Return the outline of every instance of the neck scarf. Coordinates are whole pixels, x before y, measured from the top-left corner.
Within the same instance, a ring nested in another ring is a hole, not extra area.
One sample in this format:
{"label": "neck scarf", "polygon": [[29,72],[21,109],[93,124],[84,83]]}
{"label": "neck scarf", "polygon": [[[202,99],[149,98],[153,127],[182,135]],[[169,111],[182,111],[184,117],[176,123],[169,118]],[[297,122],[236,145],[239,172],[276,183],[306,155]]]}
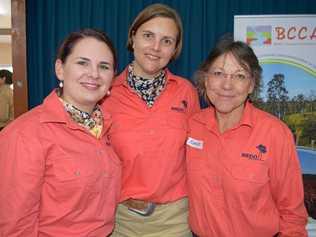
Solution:
{"label": "neck scarf", "polygon": [[74,121],[78,124],[86,129],[93,135],[98,138],[100,137],[103,125],[103,116],[99,106],[97,105],[96,105],[91,114],[90,114],[86,112],[82,111],[73,105],[61,99],[63,103],[65,109],[72,119]]}
{"label": "neck scarf", "polygon": [[165,86],[166,82],[166,78],[164,69],[156,77],[152,79],[148,79],[138,76],[134,75],[134,68],[132,63],[128,67],[128,75],[127,80],[128,84],[146,103],[148,107],[152,107],[155,101],[161,93]]}

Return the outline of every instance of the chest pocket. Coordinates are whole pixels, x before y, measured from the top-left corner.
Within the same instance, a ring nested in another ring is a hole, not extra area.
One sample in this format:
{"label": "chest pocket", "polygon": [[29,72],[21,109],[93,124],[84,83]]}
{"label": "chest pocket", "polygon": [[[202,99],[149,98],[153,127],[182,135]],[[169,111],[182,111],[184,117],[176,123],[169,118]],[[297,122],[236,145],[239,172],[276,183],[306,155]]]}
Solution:
{"label": "chest pocket", "polygon": [[268,171],[268,167],[266,165],[262,164],[252,163],[248,162],[242,163],[233,166],[231,170],[231,171],[233,178],[237,180],[251,183],[264,184],[269,181]]}
{"label": "chest pocket", "polygon": [[180,146],[178,147],[182,149],[185,144],[187,138],[188,130],[187,118],[186,114],[181,113],[177,112],[168,112],[167,114],[166,112],[164,119],[159,123],[163,123],[161,128],[159,132],[160,136],[160,137],[164,137],[164,139],[170,141],[170,144],[174,144],[176,146]]}
{"label": "chest pocket", "polygon": [[187,117],[185,114],[180,114],[176,112],[168,112],[170,113],[166,113],[166,125],[171,128],[177,129],[181,129],[186,131],[188,130],[188,126]]}
{"label": "chest pocket", "polygon": [[56,180],[63,183],[64,182],[72,182],[70,181],[77,182],[75,181],[82,182],[86,182],[90,183],[96,181],[97,177],[100,172],[100,165],[96,164],[97,163],[95,159],[88,160],[86,159],[80,158],[76,159],[68,157],[61,157],[63,158],[58,158],[53,161],[52,163],[53,171],[53,175],[55,176]]}
{"label": "chest pocket", "polygon": [[236,206],[243,208],[244,207],[248,209],[257,202],[261,199],[265,197],[270,192],[269,185],[269,170],[267,166],[260,163],[256,163],[252,161],[246,162],[246,161],[235,165],[231,167],[232,182],[225,184],[231,186],[229,189],[233,191],[234,195],[229,198],[232,198],[231,203]]}

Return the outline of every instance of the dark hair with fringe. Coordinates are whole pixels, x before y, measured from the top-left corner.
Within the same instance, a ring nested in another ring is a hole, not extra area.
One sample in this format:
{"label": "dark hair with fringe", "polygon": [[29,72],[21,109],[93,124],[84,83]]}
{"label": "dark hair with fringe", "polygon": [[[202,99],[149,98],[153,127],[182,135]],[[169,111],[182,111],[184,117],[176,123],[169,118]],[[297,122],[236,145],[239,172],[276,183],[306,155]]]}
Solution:
{"label": "dark hair with fringe", "polygon": [[113,68],[115,72],[117,68],[117,60],[116,51],[113,44],[111,40],[104,32],[94,29],[87,28],[79,31],[70,33],[64,40],[58,50],[57,57],[57,59],[59,59],[64,63],[66,62],[67,58],[72,52],[72,51],[75,46],[81,39],[88,38],[93,38],[97,40],[105,43],[109,48],[113,56]]}

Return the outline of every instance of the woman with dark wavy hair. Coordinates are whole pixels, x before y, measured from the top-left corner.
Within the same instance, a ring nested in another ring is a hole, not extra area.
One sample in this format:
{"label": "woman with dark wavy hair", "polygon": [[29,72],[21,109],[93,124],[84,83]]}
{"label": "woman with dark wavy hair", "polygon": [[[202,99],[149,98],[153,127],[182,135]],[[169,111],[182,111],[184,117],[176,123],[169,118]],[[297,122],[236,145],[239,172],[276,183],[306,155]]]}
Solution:
{"label": "woman with dark wavy hair", "polygon": [[107,137],[108,129],[111,123],[110,116],[97,104],[107,94],[116,70],[116,58],[114,48],[110,40],[104,33],[91,29],[85,29],[80,31],[72,33],[65,39],[60,47],[55,64],[55,72],[59,82],[59,88],[52,91],[45,99],[43,103],[10,123],[0,134],[0,236],[11,237],[19,236],[28,237],[104,237],[113,231],[115,209],[119,196],[121,172],[119,160],[112,149]]}

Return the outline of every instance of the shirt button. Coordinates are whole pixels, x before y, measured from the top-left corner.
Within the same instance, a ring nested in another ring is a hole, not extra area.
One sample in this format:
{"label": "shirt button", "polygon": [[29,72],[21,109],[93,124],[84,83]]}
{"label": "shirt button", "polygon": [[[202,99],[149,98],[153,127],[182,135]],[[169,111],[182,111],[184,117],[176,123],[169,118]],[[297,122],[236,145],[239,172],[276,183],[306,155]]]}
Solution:
{"label": "shirt button", "polygon": [[97,150],[97,155],[102,155],[103,153],[103,151],[101,150]]}
{"label": "shirt button", "polygon": [[80,176],[80,171],[78,170],[74,172],[75,176]]}

